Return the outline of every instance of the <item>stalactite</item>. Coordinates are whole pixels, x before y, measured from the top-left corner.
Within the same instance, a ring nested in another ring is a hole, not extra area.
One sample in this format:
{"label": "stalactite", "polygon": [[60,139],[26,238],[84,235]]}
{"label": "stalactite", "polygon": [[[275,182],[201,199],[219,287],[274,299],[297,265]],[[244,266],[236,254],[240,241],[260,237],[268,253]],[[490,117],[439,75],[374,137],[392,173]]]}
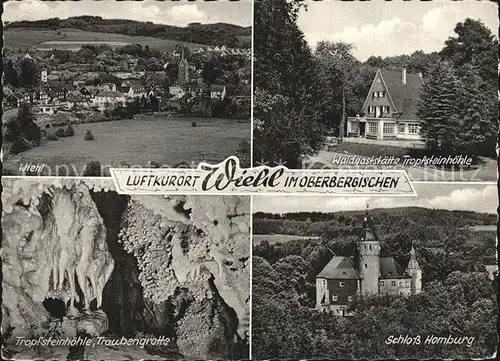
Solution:
{"label": "stalactite", "polygon": [[65,302],[79,300],[76,291],[76,281],[83,292],[82,302],[85,309],[89,310],[90,300],[97,298],[99,307],[102,299],[102,291],[113,269],[114,262],[109,253],[105,242],[106,230],[97,208],[90,195],[90,189],[99,190],[109,189],[110,181],[106,183],[102,180],[90,180],[85,182],[77,179],[3,179],[2,203],[3,254],[3,289],[12,295],[3,299],[2,309],[8,317],[3,318],[2,327],[15,329],[14,333],[26,336],[30,331],[30,324],[43,319],[43,311],[38,318],[29,310],[19,308],[24,304],[32,304],[31,309],[38,310],[43,309],[43,301],[47,298],[59,298]]}

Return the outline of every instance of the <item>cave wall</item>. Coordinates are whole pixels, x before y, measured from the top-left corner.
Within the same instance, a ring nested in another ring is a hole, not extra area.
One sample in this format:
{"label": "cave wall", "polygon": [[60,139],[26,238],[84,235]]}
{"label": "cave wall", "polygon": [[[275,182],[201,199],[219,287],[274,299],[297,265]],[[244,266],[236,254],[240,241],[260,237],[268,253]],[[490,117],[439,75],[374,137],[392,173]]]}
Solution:
{"label": "cave wall", "polygon": [[[75,306],[82,312],[86,300],[90,301],[90,309],[95,310],[99,298],[89,285],[82,285],[78,277],[77,266],[83,259],[102,284],[102,312],[96,316],[103,325],[94,334],[133,336],[139,334],[165,335],[175,341],[170,351],[191,358],[248,358],[249,289],[250,215],[249,197],[223,196],[122,196],[113,191],[112,182],[98,179],[45,179],[41,180],[7,179],[3,181],[2,204],[3,253],[3,277],[2,328],[12,341],[16,336],[37,337],[52,317],[43,304],[48,297],[70,303],[73,294]],[[58,289],[54,274],[60,275],[60,259],[63,254],[74,260],[74,265],[65,264],[63,274],[64,280],[62,289]],[[71,289],[68,275],[74,269],[75,278],[75,294]]]}
{"label": "cave wall", "polygon": [[111,273],[113,260],[107,250],[104,225],[95,205],[90,196],[90,189],[100,189],[99,183],[91,182],[87,185],[80,182],[71,180],[52,179],[41,181],[11,178],[3,180],[2,205],[3,256],[2,269],[3,278],[2,287],[3,294],[2,307],[2,330],[8,330],[9,341],[14,341],[17,336],[34,337],[42,334],[51,315],[43,305],[44,300],[49,297],[61,299],[64,303],[79,303],[83,306],[92,299],[99,299],[99,292],[107,282],[105,273]]}

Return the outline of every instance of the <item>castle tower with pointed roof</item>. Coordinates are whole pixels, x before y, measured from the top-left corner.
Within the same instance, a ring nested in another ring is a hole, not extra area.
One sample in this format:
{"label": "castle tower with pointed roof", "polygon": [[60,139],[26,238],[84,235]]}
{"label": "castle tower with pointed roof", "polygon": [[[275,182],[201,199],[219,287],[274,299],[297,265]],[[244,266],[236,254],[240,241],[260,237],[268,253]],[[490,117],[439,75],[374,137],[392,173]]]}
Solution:
{"label": "castle tower with pointed roof", "polygon": [[387,294],[408,296],[420,293],[422,289],[422,272],[418,264],[415,248],[412,246],[410,253],[410,260],[405,271],[393,257],[380,257],[381,246],[372,222],[367,211],[363,223],[362,233],[357,243],[357,253],[354,257],[334,256],[324,268],[316,277],[316,309],[331,312],[339,316],[347,316],[353,313],[348,307],[349,303],[360,297],[382,294]]}
{"label": "castle tower with pointed roof", "polygon": [[422,271],[417,261],[416,253],[415,249],[412,244],[412,247],[410,253],[410,259],[408,265],[406,269],[407,274],[412,277],[411,282],[411,293],[412,295],[420,293],[422,288]]}

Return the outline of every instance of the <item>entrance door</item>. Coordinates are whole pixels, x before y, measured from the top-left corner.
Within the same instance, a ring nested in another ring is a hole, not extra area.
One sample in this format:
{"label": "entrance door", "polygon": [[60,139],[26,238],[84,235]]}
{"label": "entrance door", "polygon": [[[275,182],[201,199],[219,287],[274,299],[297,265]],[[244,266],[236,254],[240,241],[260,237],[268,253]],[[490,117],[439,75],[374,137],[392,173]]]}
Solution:
{"label": "entrance door", "polygon": [[361,138],[365,138],[366,136],[366,122],[360,122],[359,125],[359,129],[360,133],[359,134]]}

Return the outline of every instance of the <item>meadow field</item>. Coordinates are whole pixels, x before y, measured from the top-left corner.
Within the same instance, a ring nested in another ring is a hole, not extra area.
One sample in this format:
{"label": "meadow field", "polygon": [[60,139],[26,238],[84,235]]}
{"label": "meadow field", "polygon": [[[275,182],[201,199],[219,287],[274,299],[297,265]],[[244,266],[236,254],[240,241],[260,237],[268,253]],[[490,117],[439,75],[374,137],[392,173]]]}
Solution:
{"label": "meadow field", "polygon": [[263,241],[267,241],[271,244],[278,242],[281,242],[279,243],[295,240],[318,239],[321,237],[313,236],[305,236],[291,235],[277,234],[265,235],[259,234],[255,234],[253,235],[252,236],[252,243],[254,246],[259,244]]}
{"label": "meadow field", "polygon": [[[75,136],[60,138],[55,141],[48,141],[42,145],[10,157],[4,161],[4,175],[20,175],[19,166],[25,163],[45,164],[43,175],[61,175],[61,169],[68,169],[67,175],[82,175],[86,165],[92,161],[99,161],[102,168],[129,166],[146,166],[152,161],[162,166],[174,166],[182,162],[192,165],[202,161],[217,163],[234,154],[243,140],[250,140],[250,121],[212,118],[195,118],[167,117],[161,114],[145,116],[136,119],[74,125]],[[95,138],[92,142],[84,140],[84,135],[87,130],[91,131]],[[193,120],[197,123],[197,127],[192,127]],[[104,176],[110,175],[107,171]]]}
{"label": "meadow field", "polygon": [[[4,47],[11,50],[18,49],[26,50],[35,47],[40,50],[60,49],[61,50],[75,50],[75,45],[80,46],[83,44],[101,43],[110,43],[111,47],[122,46],[129,44],[136,44],[147,45],[152,48],[155,48],[163,52],[167,51],[172,52],[179,41],[158,38],[138,36],[132,36],[110,33],[91,32],[75,29],[67,29],[65,28],[56,30],[19,28],[6,28],[4,31]],[[203,45],[189,43],[185,45],[191,49],[197,49]]]}

